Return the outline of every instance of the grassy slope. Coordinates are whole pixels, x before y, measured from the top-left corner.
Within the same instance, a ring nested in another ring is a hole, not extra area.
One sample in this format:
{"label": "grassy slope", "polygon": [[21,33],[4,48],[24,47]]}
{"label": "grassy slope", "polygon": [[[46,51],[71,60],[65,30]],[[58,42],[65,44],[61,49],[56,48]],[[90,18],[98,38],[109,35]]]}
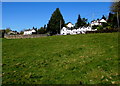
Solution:
{"label": "grassy slope", "polygon": [[75,35],[63,36],[43,37],[44,38],[23,39],[3,39],[3,48],[2,52],[3,56],[2,58],[3,64],[3,84],[13,84],[11,83],[20,84],[28,83],[35,84],[80,84],[78,83],[87,84],[99,84],[101,83],[114,84],[120,83],[118,79],[118,49],[118,33],[101,33],[103,34],[98,33],[98,34]]}

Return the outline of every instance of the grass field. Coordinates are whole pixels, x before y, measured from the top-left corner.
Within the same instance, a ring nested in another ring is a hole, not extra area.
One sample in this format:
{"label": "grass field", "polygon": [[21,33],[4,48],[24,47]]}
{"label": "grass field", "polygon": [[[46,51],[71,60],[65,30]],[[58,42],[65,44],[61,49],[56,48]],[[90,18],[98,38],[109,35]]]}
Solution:
{"label": "grass field", "polygon": [[118,71],[118,33],[98,33],[94,34],[85,34],[77,35],[57,36],[39,38],[23,39],[3,39],[2,42],[3,43],[2,48],[2,71],[3,69],[2,76],[3,84],[120,84],[119,76]]}

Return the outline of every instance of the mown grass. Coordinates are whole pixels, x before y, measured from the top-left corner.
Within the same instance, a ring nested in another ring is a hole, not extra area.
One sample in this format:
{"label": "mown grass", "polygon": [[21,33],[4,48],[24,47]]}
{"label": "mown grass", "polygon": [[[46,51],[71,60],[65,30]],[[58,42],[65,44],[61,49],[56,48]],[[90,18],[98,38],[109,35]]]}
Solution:
{"label": "mown grass", "polygon": [[3,39],[2,42],[3,43],[2,48],[2,70],[3,68],[2,76],[3,84],[118,84],[120,83],[119,79],[118,68],[118,33],[98,33],[96,34],[72,35],[64,36],[56,36],[39,38],[23,39]]}

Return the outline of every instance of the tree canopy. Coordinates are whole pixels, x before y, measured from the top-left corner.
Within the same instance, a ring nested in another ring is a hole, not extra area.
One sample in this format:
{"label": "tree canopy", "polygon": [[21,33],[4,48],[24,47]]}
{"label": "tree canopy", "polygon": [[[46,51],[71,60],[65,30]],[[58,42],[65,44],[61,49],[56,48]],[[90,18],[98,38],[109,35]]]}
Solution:
{"label": "tree canopy", "polygon": [[11,29],[10,28],[6,28],[5,31],[5,33],[7,33],[11,31]]}
{"label": "tree canopy", "polygon": [[63,17],[59,9],[60,8],[56,8],[56,9],[53,13],[47,25],[47,31],[51,33],[51,34],[55,34],[60,33],[60,30],[65,24]]}
{"label": "tree canopy", "polygon": [[113,2],[110,8],[110,11],[114,14],[109,14],[108,22],[112,21],[111,22],[111,23],[114,28],[119,27],[120,15],[120,1],[119,0],[115,0],[118,2]]}
{"label": "tree canopy", "polygon": [[120,14],[120,1],[118,0],[116,1],[118,2],[113,2],[110,8],[111,12],[115,12],[113,13],[119,12]]}
{"label": "tree canopy", "polygon": [[77,21],[75,25],[76,28],[83,27],[81,26],[86,26],[87,24],[87,19],[83,18],[82,19],[79,13]]}
{"label": "tree canopy", "polygon": [[76,28],[78,28],[82,26],[81,23],[82,22],[80,14],[79,13],[77,21],[75,25]]}
{"label": "tree canopy", "polygon": [[103,14],[102,19],[106,20],[106,18]]}
{"label": "tree canopy", "polygon": [[46,29],[44,27],[40,27],[42,28],[38,29],[38,34],[45,34],[46,33]]}

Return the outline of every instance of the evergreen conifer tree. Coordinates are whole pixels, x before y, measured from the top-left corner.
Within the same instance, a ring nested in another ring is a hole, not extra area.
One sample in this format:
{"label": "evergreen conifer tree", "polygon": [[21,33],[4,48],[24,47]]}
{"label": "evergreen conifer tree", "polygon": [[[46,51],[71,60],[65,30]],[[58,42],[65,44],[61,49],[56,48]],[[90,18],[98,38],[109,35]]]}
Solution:
{"label": "evergreen conifer tree", "polygon": [[53,35],[54,34],[60,33],[60,29],[64,26],[65,23],[62,15],[59,9],[60,8],[56,8],[56,9],[53,13],[47,25],[47,32],[49,32]]}
{"label": "evergreen conifer tree", "polygon": [[102,19],[106,20],[106,18],[103,14]]}
{"label": "evergreen conifer tree", "polygon": [[82,22],[80,14],[78,16],[77,23],[75,25],[76,28],[78,28],[82,26],[81,24]]}

